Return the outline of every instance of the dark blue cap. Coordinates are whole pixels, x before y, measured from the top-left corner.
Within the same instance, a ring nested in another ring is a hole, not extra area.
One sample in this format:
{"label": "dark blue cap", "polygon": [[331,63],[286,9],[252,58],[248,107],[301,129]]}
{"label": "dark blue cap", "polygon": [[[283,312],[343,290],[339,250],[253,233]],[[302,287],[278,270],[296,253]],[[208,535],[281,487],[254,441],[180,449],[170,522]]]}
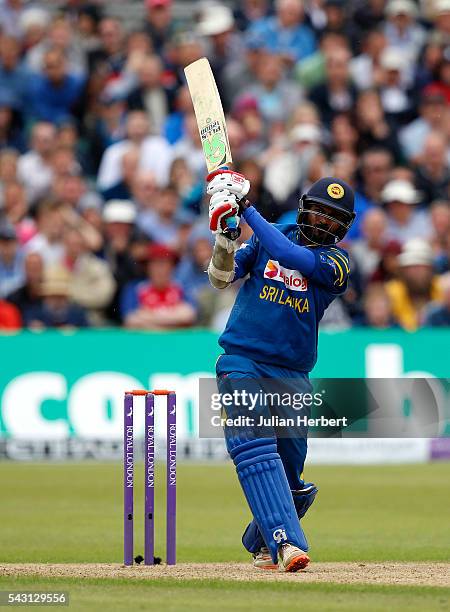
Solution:
{"label": "dark blue cap", "polygon": [[327,177],[318,180],[313,184],[305,195],[306,199],[314,201],[344,212],[350,213],[354,213],[354,191],[347,182],[335,177]]}

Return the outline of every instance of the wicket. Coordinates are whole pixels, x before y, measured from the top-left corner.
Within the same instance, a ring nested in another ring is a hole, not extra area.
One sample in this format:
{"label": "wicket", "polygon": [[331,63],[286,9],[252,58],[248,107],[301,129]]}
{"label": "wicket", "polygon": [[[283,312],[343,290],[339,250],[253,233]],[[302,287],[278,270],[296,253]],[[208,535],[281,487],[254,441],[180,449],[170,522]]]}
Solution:
{"label": "wicket", "polygon": [[128,566],[133,564],[134,538],[134,427],[133,402],[135,396],[145,396],[145,444],[144,451],[145,461],[144,546],[144,565],[154,565],[154,511],[155,489],[154,485],[155,475],[155,435],[154,420],[155,396],[167,396],[167,463],[166,467],[167,481],[166,520],[166,561],[168,565],[175,565],[176,561],[176,395],[174,391],[162,390],[134,390],[125,392],[124,403],[124,565]]}

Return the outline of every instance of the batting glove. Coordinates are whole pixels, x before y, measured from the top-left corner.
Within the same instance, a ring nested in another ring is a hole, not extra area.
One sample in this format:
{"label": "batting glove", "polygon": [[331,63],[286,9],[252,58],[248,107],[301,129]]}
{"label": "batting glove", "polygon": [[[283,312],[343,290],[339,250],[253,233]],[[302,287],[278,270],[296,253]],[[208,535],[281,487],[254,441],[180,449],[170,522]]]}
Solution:
{"label": "batting glove", "polygon": [[207,192],[209,195],[213,195],[225,189],[226,190],[235,195],[238,201],[247,195],[250,189],[250,183],[243,175],[230,170],[218,170],[211,173],[206,177],[207,185]]}
{"label": "batting glove", "polygon": [[236,217],[236,227],[239,223],[239,205],[236,196],[227,190],[222,189],[221,191],[213,194],[210,200],[209,210],[210,230],[215,234],[227,233],[228,230],[226,220],[232,217]]}

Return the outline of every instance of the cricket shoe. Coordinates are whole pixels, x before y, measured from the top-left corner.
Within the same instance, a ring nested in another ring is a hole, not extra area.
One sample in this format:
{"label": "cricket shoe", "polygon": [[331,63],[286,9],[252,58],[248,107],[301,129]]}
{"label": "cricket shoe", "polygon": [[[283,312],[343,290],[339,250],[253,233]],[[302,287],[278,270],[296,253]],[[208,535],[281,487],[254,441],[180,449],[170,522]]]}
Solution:
{"label": "cricket shoe", "polygon": [[306,552],[295,546],[289,543],[285,543],[280,546],[278,550],[279,563],[278,567],[279,571],[286,572],[296,572],[305,568],[308,564],[310,560]]}
{"label": "cricket shoe", "polygon": [[264,546],[257,552],[253,554],[253,566],[259,569],[272,570],[277,569],[278,565],[274,563],[271,556],[268,548]]}

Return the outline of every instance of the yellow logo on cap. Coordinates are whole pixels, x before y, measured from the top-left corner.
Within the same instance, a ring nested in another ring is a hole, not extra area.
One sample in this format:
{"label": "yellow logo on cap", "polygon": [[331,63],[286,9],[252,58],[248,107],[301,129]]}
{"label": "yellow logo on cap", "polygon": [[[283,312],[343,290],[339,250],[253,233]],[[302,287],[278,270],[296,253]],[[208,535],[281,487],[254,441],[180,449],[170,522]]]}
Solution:
{"label": "yellow logo on cap", "polygon": [[328,195],[333,198],[336,199],[341,199],[344,195],[345,192],[343,187],[339,184],[337,183],[333,183],[328,186],[327,191]]}

